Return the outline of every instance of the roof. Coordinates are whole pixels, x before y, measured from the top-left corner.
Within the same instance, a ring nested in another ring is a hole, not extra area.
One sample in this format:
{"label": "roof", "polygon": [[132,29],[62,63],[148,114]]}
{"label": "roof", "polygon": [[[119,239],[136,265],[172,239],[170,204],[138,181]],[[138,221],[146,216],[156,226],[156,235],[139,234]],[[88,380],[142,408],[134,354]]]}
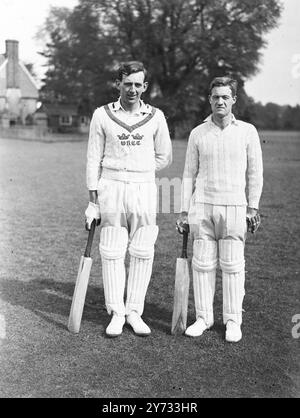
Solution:
{"label": "roof", "polygon": [[5,96],[6,94],[6,60],[5,57],[3,61],[1,58],[1,54],[0,57],[0,96]]}
{"label": "roof", "polygon": [[[20,88],[22,97],[38,99],[39,95],[39,92],[37,84],[25,66],[19,61]],[[6,92],[7,88],[6,79],[7,75],[6,74],[7,59],[0,55],[0,96],[6,96]]]}
{"label": "roof", "polygon": [[66,115],[77,115],[78,113],[77,106],[75,105],[69,104],[55,103],[57,104],[49,103],[43,103],[41,107],[38,110],[38,112],[44,112],[48,115],[52,115],[52,116],[65,114]]}

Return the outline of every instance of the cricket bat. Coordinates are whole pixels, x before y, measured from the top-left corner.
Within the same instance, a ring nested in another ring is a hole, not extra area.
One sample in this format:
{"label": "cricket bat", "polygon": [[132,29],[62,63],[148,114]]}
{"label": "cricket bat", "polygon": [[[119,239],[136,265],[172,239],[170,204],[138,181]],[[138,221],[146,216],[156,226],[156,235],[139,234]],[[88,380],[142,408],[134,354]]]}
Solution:
{"label": "cricket bat", "polygon": [[187,322],[188,299],[189,297],[189,287],[190,279],[188,261],[187,252],[188,232],[184,230],[183,235],[182,250],[181,257],[176,259],[176,272],[175,276],[174,297],[173,311],[172,320],[171,332],[174,336],[174,334],[181,334],[185,331]]}
{"label": "cricket bat", "polygon": [[74,333],[79,333],[81,322],[83,310],[85,302],[86,295],[92,264],[92,259],[90,256],[91,250],[96,224],[96,220],[93,220],[89,231],[87,243],[85,251],[83,256],[81,256],[77,277],[74,291],[73,295],[71,308],[68,321],[68,330]]}

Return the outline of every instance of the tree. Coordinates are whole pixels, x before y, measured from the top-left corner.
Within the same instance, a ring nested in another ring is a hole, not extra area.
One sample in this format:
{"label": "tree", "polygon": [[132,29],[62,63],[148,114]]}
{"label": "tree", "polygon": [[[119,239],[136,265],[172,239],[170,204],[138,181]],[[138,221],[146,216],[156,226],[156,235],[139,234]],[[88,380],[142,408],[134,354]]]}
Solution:
{"label": "tree", "polygon": [[73,68],[71,56],[69,47],[71,42],[71,33],[69,29],[69,20],[72,12],[67,8],[51,7],[49,15],[47,18],[43,27],[39,29],[39,34],[44,40],[46,44],[44,51],[39,53],[47,59],[47,71],[45,77],[42,81],[45,83],[41,90],[41,100],[46,101],[53,102],[57,101],[62,102],[65,100],[72,102],[72,90],[70,87],[72,83],[72,78],[69,72]]}
{"label": "tree", "polygon": [[292,129],[300,131],[300,105],[296,105],[295,107],[287,106],[286,105],[283,109],[282,116],[282,128],[285,129]]}
{"label": "tree", "polygon": [[107,49],[104,38],[101,40],[98,16],[91,7],[83,1],[71,12],[68,8],[52,8],[44,28],[44,34],[48,34],[48,40],[45,51],[41,54],[48,59],[48,68],[41,91],[44,99],[51,102],[65,102],[77,104],[82,113],[91,113],[96,106],[109,99],[111,89],[107,82],[111,77],[111,73],[107,74],[106,65],[111,61],[107,56]]}
{"label": "tree", "polygon": [[[212,77],[224,74],[234,76],[240,83],[242,96],[244,81],[256,72],[262,49],[265,44],[264,35],[276,25],[281,12],[279,0],[80,0],[78,5],[67,19],[68,29],[62,38],[56,34],[57,28],[50,30],[52,43],[48,47],[49,64],[57,63],[53,72],[47,74],[45,81],[45,91],[58,91],[51,82],[66,69],[65,86],[66,97],[72,97],[73,83],[88,89],[91,106],[102,103],[107,99],[109,91],[107,81],[116,63],[121,60],[134,59],[143,61],[150,71],[150,88],[147,94],[152,103],[160,107],[166,114],[171,128],[188,119],[193,123],[204,117],[209,111],[207,99],[209,82]],[[72,62],[73,69],[69,67]]]}

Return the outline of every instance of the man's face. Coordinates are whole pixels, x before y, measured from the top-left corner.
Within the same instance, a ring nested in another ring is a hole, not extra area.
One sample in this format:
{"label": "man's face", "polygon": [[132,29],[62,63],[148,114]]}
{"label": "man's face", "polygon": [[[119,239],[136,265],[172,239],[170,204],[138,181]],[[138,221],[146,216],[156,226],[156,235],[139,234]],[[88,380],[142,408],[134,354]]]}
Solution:
{"label": "man's face", "polygon": [[230,114],[232,110],[232,106],[234,105],[236,101],[236,96],[232,97],[232,93],[230,87],[228,86],[220,86],[218,87],[214,87],[211,92],[209,99],[210,102],[213,115],[215,115],[219,117],[224,117]]}
{"label": "man's face", "polygon": [[131,106],[137,103],[140,99],[143,92],[145,92],[148,86],[148,83],[144,81],[144,75],[143,71],[139,71],[141,72],[133,73],[127,76],[123,75],[122,81],[118,80],[116,81],[117,87],[119,90],[122,103],[126,105],[126,104]]}

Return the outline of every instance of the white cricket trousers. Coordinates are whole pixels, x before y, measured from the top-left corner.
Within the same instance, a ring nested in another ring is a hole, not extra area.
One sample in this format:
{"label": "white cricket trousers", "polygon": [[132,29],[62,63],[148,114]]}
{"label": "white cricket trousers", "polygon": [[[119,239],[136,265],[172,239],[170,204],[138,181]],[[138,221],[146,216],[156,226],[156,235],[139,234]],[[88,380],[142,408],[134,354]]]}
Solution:
{"label": "white cricket trousers", "polygon": [[242,306],[245,293],[245,271],[244,248],[247,230],[246,219],[246,206],[229,206],[198,203],[192,202],[188,216],[191,234],[193,238],[193,256],[192,260],[193,284],[196,318],[202,317],[208,326],[212,325],[214,321],[213,303],[214,299],[216,279],[216,270],[219,263],[222,272],[223,310],[223,321],[225,325],[228,320],[232,320],[240,325],[242,322]]}
{"label": "white cricket trousers", "polygon": [[[102,265],[102,272],[106,309],[109,314],[114,313],[121,315],[128,314],[132,311],[136,311],[139,315],[143,314],[145,298],[152,272],[154,253],[154,246],[158,233],[158,228],[156,224],[156,207],[157,191],[155,182],[127,182],[102,178],[99,183],[98,194],[101,215],[100,236],[100,250]],[[125,256],[128,248],[130,256],[129,271],[126,288]]]}

